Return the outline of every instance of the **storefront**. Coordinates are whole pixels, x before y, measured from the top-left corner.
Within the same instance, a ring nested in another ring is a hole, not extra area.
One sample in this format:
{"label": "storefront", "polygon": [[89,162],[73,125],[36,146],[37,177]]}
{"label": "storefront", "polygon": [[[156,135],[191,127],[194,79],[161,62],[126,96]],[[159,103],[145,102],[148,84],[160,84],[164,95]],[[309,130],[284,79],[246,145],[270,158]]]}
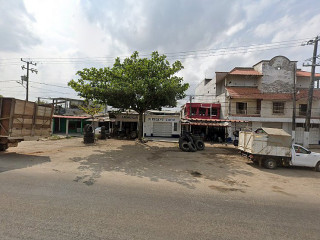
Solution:
{"label": "storefront", "polygon": [[179,137],[181,131],[181,127],[180,114],[175,112],[150,111],[145,114],[144,119],[144,136],[149,137]]}
{"label": "storefront", "polygon": [[111,132],[112,136],[117,137],[123,137],[130,138],[132,139],[137,137],[138,127],[138,114],[135,112],[131,112],[127,113],[110,113],[109,115],[111,123]]}
{"label": "storefront", "polygon": [[247,122],[238,120],[213,119],[184,119],[182,120],[182,124],[183,128],[182,131],[186,131],[191,132],[191,133],[200,135],[207,141],[218,142],[222,142],[234,140],[234,137],[232,133],[231,128],[232,124],[236,123],[247,124]]}
{"label": "storefront", "polygon": [[52,128],[52,133],[55,134],[65,134],[67,135],[76,133],[77,134],[82,134],[84,126],[89,122],[86,121],[92,121],[86,116],[71,116],[57,115],[53,115]]}

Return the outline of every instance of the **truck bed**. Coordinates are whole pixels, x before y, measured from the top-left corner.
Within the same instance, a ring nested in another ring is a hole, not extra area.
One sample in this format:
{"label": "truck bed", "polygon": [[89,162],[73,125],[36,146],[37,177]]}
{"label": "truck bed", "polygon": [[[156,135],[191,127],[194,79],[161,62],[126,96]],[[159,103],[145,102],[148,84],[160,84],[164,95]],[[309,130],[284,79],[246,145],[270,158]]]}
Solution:
{"label": "truck bed", "polygon": [[11,141],[24,139],[26,138],[45,137],[51,135],[51,125],[53,110],[53,105],[38,105],[33,102],[29,102],[12,98],[0,98],[0,135],[3,142],[3,139],[11,140]]}
{"label": "truck bed", "polygon": [[271,135],[252,132],[243,132],[245,131],[239,133],[239,140],[238,149],[244,152],[249,153],[253,155],[266,155],[284,157],[291,157],[291,144],[290,140],[291,136],[281,135]]}

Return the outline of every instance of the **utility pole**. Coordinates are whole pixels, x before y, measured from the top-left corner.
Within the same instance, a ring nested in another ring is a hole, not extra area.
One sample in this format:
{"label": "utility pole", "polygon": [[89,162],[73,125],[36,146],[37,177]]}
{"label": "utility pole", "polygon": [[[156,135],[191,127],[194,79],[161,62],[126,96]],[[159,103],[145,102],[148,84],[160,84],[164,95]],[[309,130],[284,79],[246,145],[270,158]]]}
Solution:
{"label": "utility pole", "polygon": [[189,111],[189,118],[192,118],[192,95],[190,95],[189,98],[190,102]]}
{"label": "utility pole", "polygon": [[292,121],[292,138],[295,143],[296,136],[295,138],[296,133],[295,135],[296,125],[296,75],[297,63],[295,62],[294,66],[294,70],[293,87],[293,104]]}
{"label": "utility pole", "polygon": [[[303,66],[311,66],[311,73],[309,89],[308,97],[307,110],[305,121],[304,141],[303,145],[306,147],[309,147],[309,138],[310,126],[311,112],[312,108],[313,92],[315,81],[315,72],[316,66],[320,66],[320,64],[318,64],[316,63],[317,55],[317,50],[319,38],[319,36],[318,36],[313,40],[309,40],[307,43],[307,45],[314,45],[313,55],[312,60],[312,64],[303,64]],[[305,61],[309,61],[311,59],[309,59]]]}
{"label": "utility pole", "polygon": [[24,66],[26,65],[21,66],[22,70],[27,69],[27,74],[25,78],[24,79],[26,82],[26,101],[28,101],[29,97],[29,70],[33,73],[34,71],[37,75],[38,71],[39,70],[32,68],[29,67],[30,64],[36,66],[36,63],[34,63],[31,61],[26,61],[21,58],[21,61],[27,64],[27,67]]}

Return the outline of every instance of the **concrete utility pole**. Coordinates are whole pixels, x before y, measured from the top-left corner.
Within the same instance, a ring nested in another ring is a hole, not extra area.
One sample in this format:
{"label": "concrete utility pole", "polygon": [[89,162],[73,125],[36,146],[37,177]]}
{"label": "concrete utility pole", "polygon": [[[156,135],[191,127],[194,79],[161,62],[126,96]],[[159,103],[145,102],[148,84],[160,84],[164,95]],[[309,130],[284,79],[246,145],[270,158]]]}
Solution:
{"label": "concrete utility pole", "polygon": [[313,92],[315,80],[315,70],[316,66],[320,66],[320,64],[318,64],[316,63],[317,55],[317,50],[319,38],[319,36],[317,36],[314,40],[310,40],[307,42],[307,46],[308,45],[314,44],[314,48],[312,60],[312,64],[303,64],[303,66],[311,66],[311,73],[309,89],[308,97],[307,110],[305,122],[304,141],[303,145],[306,147],[309,147],[309,138],[310,126],[311,112],[312,108]]}
{"label": "concrete utility pole", "polygon": [[295,143],[295,139],[296,137],[295,138],[296,133],[295,135],[296,125],[296,74],[297,64],[295,61],[294,70],[293,87],[293,104],[292,121],[292,138]]}
{"label": "concrete utility pole", "polygon": [[190,95],[189,98],[190,102],[189,111],[189,118],[192,118],[192,95]]}
{"label": "concrete utility pole", "polygon": [[36,66],[36,63],[34,63],[31,61],[26,61],[21,58],[21,61],[26,63],[27,65],[27,66],[26,68],[23,64],[22,68],[21,66],[22,70],[27,69],[27,74],[25,79],[26,83],[26,101],[28,101],[29,95],[29,70],[33,73],[34,71],[37,75],[38,71],[38,70],[33,68],[29,68],[29,66],[30,64]]}

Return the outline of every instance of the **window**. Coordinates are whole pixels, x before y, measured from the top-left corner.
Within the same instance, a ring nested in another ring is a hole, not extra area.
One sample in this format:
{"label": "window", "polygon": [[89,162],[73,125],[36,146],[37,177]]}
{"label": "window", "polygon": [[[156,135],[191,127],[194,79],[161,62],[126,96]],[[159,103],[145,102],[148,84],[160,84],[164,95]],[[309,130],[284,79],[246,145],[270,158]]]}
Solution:
{"label": "window", "polygon": [[199,111],[199,115],[202,116],[206,116],[206,109],[204,108],[200,108]]}
{"label": "window", "polygon": [[211,116],[217,116],[218,112],[217,108],[211,108]]}
{"label": "window", "polygon": [[297,123],[296,125],[297,129],[298,127],[303,128],[305,127],[304,123]]}
{"label": "window", "polygon": [[283,114],[284,112],[284,102],[273,102],[273,113],[276,114]]}
{"label": "window", "polygon": [[239,114],[247,114],[247,103],[241,102],[237,102],[236,105],[236,113]]}
{"label": "window", "polygon": [[257,99],[256,112],[256,114],[260,114],[261,112],[261,99]]}
{"label": "window", "polygon": [[307,110],[307,104],[300,104],[299,107],[299,115],[302,116],[306,116]]}
{"label": "window", "polygon": [[296,153],[306,154],[310,154],[310,151],[304,148],[303,148],[300,146],[295,145],[294,148]]}
{"label": "window", "polygon": [[197,113],[197,108],[192,108],[191,113],[192,115],[196,115]]}
{"label": "window", "polygon": [[177,126],[178,126],[176,122],[174,122],[174,131],[177,131]]}

